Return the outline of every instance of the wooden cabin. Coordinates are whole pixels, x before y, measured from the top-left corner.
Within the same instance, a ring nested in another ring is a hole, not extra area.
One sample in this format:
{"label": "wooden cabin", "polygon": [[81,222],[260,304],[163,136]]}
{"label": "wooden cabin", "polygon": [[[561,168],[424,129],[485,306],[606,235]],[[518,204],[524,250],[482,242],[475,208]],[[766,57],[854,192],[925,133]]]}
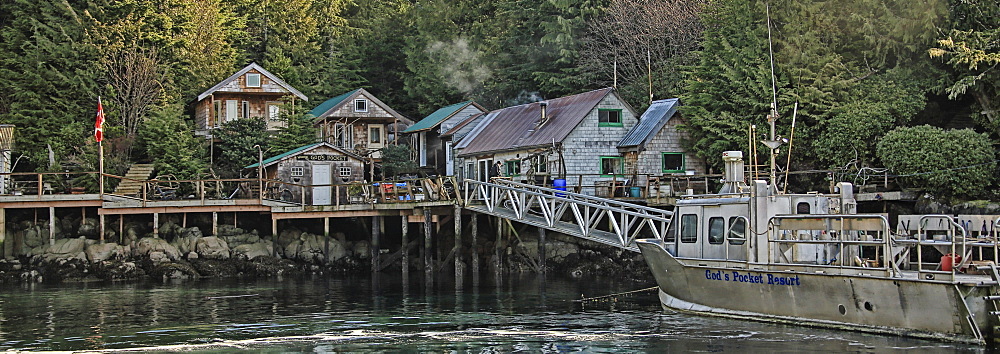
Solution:
{"label": "wooden cabin", "polygon": [[342,149],[354,152],[360,156],[371,158],[375,161],[381,161],[381,154],[379,150],[389,145],[396,145],[399,141],[398,133],[404,130],[415,122],[398,113],[365,89],[357,89],[332,98],[324,102],[309,112],[314,118],[314,123],[319,129],[319,133],[322,140]]}
{"label": "wooden cabin", "polygon": [[511,107],[489,112],[471,132],[454,146],[456,155],[466,170],[466,176],[485,181],[489,175],[489,167],[496,161],[502,161],[503,175],[517,181],[551,185],[551,180],[560,179],[582,186],[592,186],[580,192],[594,194],[597,189],[592,187],[613,181],[627,181],[624,160],[617,147],[622,138],[638,123],[637,115],[632,107],[621,98],[614,88],[606,88],[574,95]]}
{"label": "wooden cabin", "polygon": [[429,174],[444,175],[454,175],[455,171],[451,154],[451,140],[441,137],[444,133],[473,116],[481,115],[487,110],[473,101],[467,101],[440,108],[407,129],[402,134],[409,134],[415,138],[415,144],[418,155],[418,164],[420,168]]}
{"label": "wooden cabin", "polygon": [[[300,147],[262,161],[264,179],[281,181],[287,184],[268,184],[267,197],[284,201],[317,205],[345,204],[350,202],[349,197],[353,194],[350,184],[364,181],[366,167],[364,158],[347,150],[326,142],[321,142]],[[261,164],[253,164],[243,168],[247,170],[259,169]]]}
{"label": "wooden cabin", "polygon": [[625,159],[625,169],[627,175],[660,175],[683,174],[705,174],[707,164],[693,153],[685,151],[681,145],[681,141],[686,134],[677,127],[684,122],[678,113],[679,99],[673,98],[662,100],[654,101],[642,115],[639,121],[617,145],[618,150]]}
{"label": "wooden cabin", "polygon": [[251,63],[242,69],[198,96],[195,109],[196,134],[210,136],[212,130],[218,128],[225,122],[245,118],[265,118],[268,131],[275,131],[283,127],[284,123],[280,115],[286,104],[292,105],[301,104],[297,101],[307,102],[308,98],[296,89],[255,63]]}

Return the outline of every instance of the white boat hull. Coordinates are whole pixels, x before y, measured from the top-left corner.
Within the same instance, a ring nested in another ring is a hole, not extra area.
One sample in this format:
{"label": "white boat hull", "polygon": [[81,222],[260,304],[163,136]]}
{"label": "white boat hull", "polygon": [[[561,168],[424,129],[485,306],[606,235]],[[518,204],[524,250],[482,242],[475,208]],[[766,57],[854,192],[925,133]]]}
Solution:
{"label": "white boat hull", "polygon": [[894,277],[876,274],[823,274],[812,268],[808,271],[770,268],[742,262],[709,261],[702,259],[679,259],[672,256],[658,240],[642,240],[637,243],[659,286],[661,302],[664,308],[700,314],[852,330],[982,343],[990,336],[995,316],[988,312],[995,310],[984,297],[991,295],[995,282],[970,283]]}

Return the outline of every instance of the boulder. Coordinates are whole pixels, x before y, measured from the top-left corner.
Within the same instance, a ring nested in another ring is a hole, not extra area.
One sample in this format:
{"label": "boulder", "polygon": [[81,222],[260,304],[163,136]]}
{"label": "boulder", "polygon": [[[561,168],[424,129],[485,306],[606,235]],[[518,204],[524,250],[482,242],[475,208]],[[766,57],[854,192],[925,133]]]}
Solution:
{"label": "boulder", "polygon": [[87,244],[87,239],[81,236],[77,238],[57,239],[48,249],[47,253],[56,254],[77,254],[83,252]]}
{"label": "boulder", "polygon": [[270,241],[263,241],[263,242],[248,244],[243,244],[235,247],[232,251],[233,257],[240,257],[251,260],[257,257],[264,256],[271,256],[273,253],[273,247]]}
{"label": "boulder", "polygon": [[333,239],[329,240],[329,254],[324,253],[327,249],[327,241],[323,236],[306,233],[303,233],[298,240],[292,241],[289,245],[284,248],[284,254],[286,258],[309,262],[324,263],[327,259],[334,260],[342,258],[346,255],[346,251],[343,246],[339,241]]}
{"label": "boulder", "polygon": [[180,237],[186,238],[190,238],[193,237],[198,238],[203,237],[203,234],[199,228],[195,226],[196,227],[192,227],[180,230]]}
{"label": "boulder", "polygon": [[356,257],[362,259],[367,259],[371,258],[371,246],[369,242],[365,240],[363,240],[354,244],[352,248],[352,254]]}
{"label": "boulder", "polygon": [[113,258],[119,258],[125,254],[123,246],[113,243],[106,243],[102,244],[91,244],[87,246],[85,250],[86,258],[91,262],[101,262]]}
{"label": "boulder", "polygon": [[164,240],[164,239],[147,237],[139,240],[136,245],[134,253],[135,255],[140,256],[148,255],[152,252],[160,252],[170,260],[178,260],[182,257],[180,251],[175,247]]}
{"label": "boulder", "polygon": [[49,237],[47,229],[48,228],[44,229],[36,225],[28,227],[25,231],[24,238],[24,243],[26,247],[30,248],[34,248],[48,244],[48,239]]}
{"label": "boulder", "polygon": [[242,229],[232,225],[224,224],[222,225],[218,225],[217,230],[219,234],[215,236],[225,236],[238,235],[246,232]]}
{"label": "boulder", "polygon": [[199,256],[208,259],[228,259],[230,256],[230,249],[226,241],[218,237],[212,236],[210,237],[205,237],[198,239],[195,249]]}
{"label": "boulder", "polygon": [[83,222],[79,227],[76,234],[80,236],[95,237],[98,235],[98,229],[97,227],[98,221],[92,218],[86,218]]}

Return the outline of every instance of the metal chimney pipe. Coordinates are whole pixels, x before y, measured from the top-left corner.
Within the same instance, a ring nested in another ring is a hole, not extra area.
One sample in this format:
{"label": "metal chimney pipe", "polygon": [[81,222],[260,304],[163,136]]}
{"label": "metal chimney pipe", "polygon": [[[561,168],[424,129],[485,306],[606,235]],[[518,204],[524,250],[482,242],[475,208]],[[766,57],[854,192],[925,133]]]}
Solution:
{"label": "metal chimney pipe", "polygon": [[540,103],[539,101],[540,109],[540,116],[539,125],[544,124],[547,120],[547,107],[548,103],[545,101],[541,101]]}

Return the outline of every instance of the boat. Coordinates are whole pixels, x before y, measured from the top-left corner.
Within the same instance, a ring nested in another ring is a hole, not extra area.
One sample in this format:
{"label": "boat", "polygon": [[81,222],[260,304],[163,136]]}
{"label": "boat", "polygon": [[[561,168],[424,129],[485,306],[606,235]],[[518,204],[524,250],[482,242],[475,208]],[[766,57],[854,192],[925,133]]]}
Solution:
{"label": "boat", "polygon": [[[783,193],[765,177],[746,182],[741,151],[724,152],[724,186],[718,194],[684,196],[677,201],[668,232],[661,237],[635,241],[657,282],[659,298],[664,309],[715,316],[985,344],[996,336],[993,329],[998,323],[1000,291],[996,263],[997,241],[996,232],[971,232],[949,215],[920,215],[916,230],[891,229],[887,216],[879,214],[858,214],[852,183],[837,183],[830,193]],[[926,225],[950,225],[937,232]]]}

